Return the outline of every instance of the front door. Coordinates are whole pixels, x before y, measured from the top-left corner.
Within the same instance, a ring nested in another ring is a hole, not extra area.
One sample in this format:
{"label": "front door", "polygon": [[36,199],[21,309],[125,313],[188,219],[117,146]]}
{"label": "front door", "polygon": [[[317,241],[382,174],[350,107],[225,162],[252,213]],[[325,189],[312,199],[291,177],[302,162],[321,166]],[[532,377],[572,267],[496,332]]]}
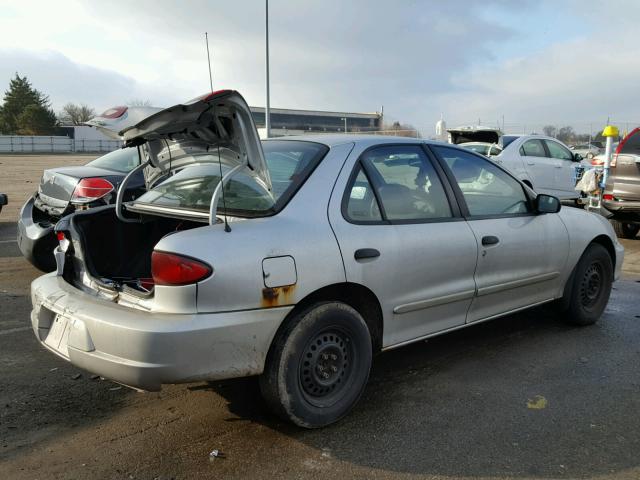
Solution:
{"label": "front door", "polygon": [[433,150],[440,156],[459,190],[468,224],[474,233],[478,248],[478,260],[475,276],[477,291],[467,317],[467,322],[479,321],[552,299],[560,289],[560,270],[566,261],[569,247],[568,234],[564,225],[557,214],[537,214],[533,212],[531,203],[520,183],[509,174],[484,158],[474,154],[446,147],[432,146]]}
{"label": "front door", "polygon": [[573,153],[568,149],[556,141],[550,140],[544,140],[550,157],[556,161],[555,169],[554,186],[555,190],[553,194],[561,198],[576,198],[578,194],[575,189],[575,167],[576,163],[573,161],[574,157]]}
{"label": "front door", "polygon": [[329,208],[329,217],[341,249],[347,281],[362,285],[370,289],[380,299],[384,321],[383,347],[396,345],[436,332],[464,324],[467,312],[475,292],[474,272],[477,258],[477,245],[472,231],[459,213],[451,187],[442,182],[443,170],[431,162],[422,145],[401,144],[351,152],[359,160],[346,163],[352,167],[343,172],[338,180]]}

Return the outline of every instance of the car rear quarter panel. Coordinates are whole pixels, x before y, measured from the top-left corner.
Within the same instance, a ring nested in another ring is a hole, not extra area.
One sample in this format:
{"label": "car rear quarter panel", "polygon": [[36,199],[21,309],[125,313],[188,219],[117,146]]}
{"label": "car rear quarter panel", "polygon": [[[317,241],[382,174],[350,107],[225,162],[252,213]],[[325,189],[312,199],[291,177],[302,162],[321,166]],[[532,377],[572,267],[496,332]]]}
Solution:
{"label": "car rear quarter panel", "polygon": [[[327,207],[333,186],[346,158],[353,147],[352,142],[332,147],[325,157],[286,207],[277,215],[263,218],[234,220],[231,224],[231,232],[225,232],[222,224],[185,231],[167,236],[158,243],[155,249],[183,254],[208,262],[215,270],[211,276],[198,284],[197,301],[197,312],[215,312],[277,307],[295,304],[314,291],[325,286],[346,281],[341,254],[336,239],[328,221]],[[296,280],[295,284],[267,287],[263,273],[263,259],[286,256],[293,257],[295,271],[293,275]]]}

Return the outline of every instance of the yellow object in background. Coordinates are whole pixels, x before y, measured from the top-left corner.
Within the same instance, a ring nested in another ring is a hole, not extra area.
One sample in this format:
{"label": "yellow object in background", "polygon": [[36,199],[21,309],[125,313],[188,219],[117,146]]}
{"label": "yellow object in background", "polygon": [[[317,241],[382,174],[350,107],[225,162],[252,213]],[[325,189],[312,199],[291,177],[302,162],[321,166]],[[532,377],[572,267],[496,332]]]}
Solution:
{"label": "yellow object in background", "polygon": [[616,137],[619,135],[619,131],[617,127],[611,125],[607,125],[604,129],[602,133],[603,138],[604,137]]}

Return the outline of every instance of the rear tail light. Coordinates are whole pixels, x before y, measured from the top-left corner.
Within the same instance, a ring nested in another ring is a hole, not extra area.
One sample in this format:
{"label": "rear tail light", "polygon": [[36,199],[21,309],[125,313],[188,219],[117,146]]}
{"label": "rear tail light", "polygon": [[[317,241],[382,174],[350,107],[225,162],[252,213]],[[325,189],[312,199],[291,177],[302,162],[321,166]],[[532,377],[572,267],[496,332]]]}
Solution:
{"label": "rear tail light", "polygon": [[608,201],[612,201],[614,200],[614,196],[611,194],[604,194],[603,196],[603,200]]}
{"label": "rear tail light", "polygon": [[172,286],[193,284],[210,276],[213,270],[210,266],[200,261],[185,256],[157,251],[153,251],[151,261],[151,269],[153,281],[156,285],[168,285]]}
{"label": "rear tail light", "polygon": [[88,203],[94,201],[103,197],[115,189],[114,188],[113,184],[107,180],[102,178],[86,178],[81,180],[76,186],[71,198],[71,202],[76,203]]}

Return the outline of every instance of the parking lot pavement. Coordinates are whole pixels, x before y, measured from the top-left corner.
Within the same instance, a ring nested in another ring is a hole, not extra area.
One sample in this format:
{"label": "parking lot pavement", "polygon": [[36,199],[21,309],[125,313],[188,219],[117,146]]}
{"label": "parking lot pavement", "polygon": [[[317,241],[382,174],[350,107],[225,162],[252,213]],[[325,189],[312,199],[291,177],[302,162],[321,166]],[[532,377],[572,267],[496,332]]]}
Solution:
{"label": "parking lot pavement", "polygon": [[[638,480],[640,471],[640,239],[623,241],[626,249],[624,280],[616,283],[604,317],[596,326],[584,328],[567,327],[545,309],[534,309],[377,356],[364,397],[353,413],[335,426],[315,431],[302,431],[279,421],[266,411],[253,379],[165,387],[160,393],[137,393],[77,369],[39,347],[29,327],[29,284],[39,273],[20,257],[15,244],[15,220],[3,211],[0,217],[0,479],[67,478],[161,479],[176,478],[399,478],[532,479],[577,478]],[[227,458],[208,459],[213,448],[223,451]]]}

